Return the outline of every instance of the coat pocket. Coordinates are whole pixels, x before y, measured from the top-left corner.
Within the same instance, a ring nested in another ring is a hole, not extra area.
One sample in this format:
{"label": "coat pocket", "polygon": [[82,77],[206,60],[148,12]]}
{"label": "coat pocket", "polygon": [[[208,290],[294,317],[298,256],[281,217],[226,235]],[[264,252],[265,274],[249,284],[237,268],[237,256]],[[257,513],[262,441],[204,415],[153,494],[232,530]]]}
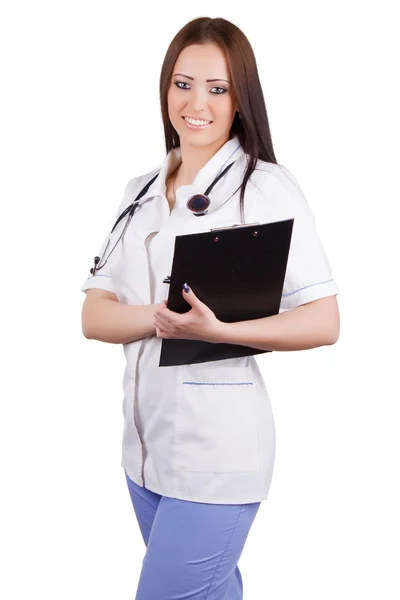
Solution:
{"label": "coat pocket", "polygon": [[189,365],[185,370],[178,387],[175,440],[176,466],[182,470],[221,473],[252,472],[260,470],[260,458],[257,414],[256,410],[258,389],[254,380],[251,369],[247,366],[231,367],[222,366],[212,367],[197,365]]}

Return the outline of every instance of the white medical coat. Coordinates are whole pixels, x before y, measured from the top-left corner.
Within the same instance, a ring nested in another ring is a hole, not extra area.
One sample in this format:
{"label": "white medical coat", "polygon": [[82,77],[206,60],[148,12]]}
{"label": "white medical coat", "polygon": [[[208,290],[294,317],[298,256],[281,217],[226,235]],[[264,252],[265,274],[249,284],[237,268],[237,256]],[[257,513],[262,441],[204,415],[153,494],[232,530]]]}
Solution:
{"label": "white medical coat", "polygon": [[[251,356],[197,364],[165,367],[158,367],[162,338],[153,335],[123,345],[126,361],[123,383],[123,407],[124,423],[121,465],[134,482],[161,495],[198,502],[231,504],[257,502],[267,498],[273,472],[275,456],[275,427],[269,396],[255,357]],[[132,305],[159,303],[168,297],[168,284],[162,281],[171,274],[175,236],[203,231],[240,223],[239,188],[246,168],[246,155],[236,135],[226,142],[198,173],[192,185],[177,187],[175,204],[171,214],[165,191],[165,180],[181,161],[180,148],[175,148],[166,155],[159,175],[144,197],[146,201],[135,213],[124,236],[104,267],[94,276],[89,275],[81,289],[100,288],[114,292],[120,302]],[[328,260],[315,227],[314,216],[296,180],[287,168],[260,160],[246,187],[244,201],[245,223],[271,222],[295,217],[280,310],[289,309],[322,297],[339,294],[339,289],[332,276]],[[194,193],[203,193],[221,170],[235,159],[235,164],[217,183],[210,194],[210,208],[205,216],[195,217],[185,204]],[[129,180],[115,218],[134,200],[141,189],[160,169]],[[124,225],[124,218],[113,232],[108,250],[112,248]],[[100,257],[109,237],[108,233],[99,252]]]}

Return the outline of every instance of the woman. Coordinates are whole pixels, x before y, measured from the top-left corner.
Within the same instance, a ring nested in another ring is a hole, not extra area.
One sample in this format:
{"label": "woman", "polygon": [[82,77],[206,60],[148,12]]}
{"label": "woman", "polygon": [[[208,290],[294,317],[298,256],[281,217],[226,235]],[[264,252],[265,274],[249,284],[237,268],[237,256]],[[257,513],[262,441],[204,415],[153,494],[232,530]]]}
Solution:
{"label": "woman", "polygon": [[[124,218],[105,240],[99,253],[109,257],[81,286],[86,295],[82,313],[83,333],[90,339],[123,344],[127,362],[124,378],[122,465],[141,532],[147,547],[136,596],[137,600],[168,600],[173,598],[232,599],[243,598],[242,578],[237,564],[261,501],[267,498],[273,471],[275,452],[275,427],[268,394],[254,356],[169,367],[159,367],[161,339],[180,338],[240,344],[267,350],[297,350],[335,343],[340,332],[336,295],[339,291],[314,225],[314,217],[294,176],[275,159],[262,91],[251,46],[239,28],[224,19],[198,18],[188,23],[171,41],[162,66],[160,85],[161,104],[167,154],[160,169],[129,180],[116,216],[122,213],[143,190],[140,206],[121,240]],[[230,324],[221,322],[186,283],[181,293],[192,309],[183,315],[169,310],[166,301],[176,235],[206,231],[216,227],[236,224],[244,214],[246,223],[269,222],[295,217],[279,315]],[[230,172],[219,179],[210,193],[210,209],[198,218],[188,209],[187,202],[194,194],[202,194],[231,162]]]}

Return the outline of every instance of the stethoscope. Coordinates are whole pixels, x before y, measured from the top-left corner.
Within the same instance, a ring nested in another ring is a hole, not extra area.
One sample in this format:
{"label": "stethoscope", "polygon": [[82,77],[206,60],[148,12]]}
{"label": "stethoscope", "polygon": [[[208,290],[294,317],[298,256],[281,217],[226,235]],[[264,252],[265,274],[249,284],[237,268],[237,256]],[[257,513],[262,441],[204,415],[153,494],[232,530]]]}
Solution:
{"label": "stethoscope", "polygon": [[[90,269],[90,273],[95,276],[97,271],[103,268],[118,244],[124,236],[127,228],[136,210],[140,205],[139,200],[145,195],[152,184],[160,174],[158,172],[143,188],[137,196],[132,204],[125,209],[117,219],[112,229],[102,257],[103,258],[110,243],[111,235],[121,220],[128,215],[124,228],[120,236],[104,261],[99,267],[98,264],[101,260],[99,256],[94,256],[94,266]],[[196,194],[190,197],[187,203],[187,207],[196,217],[206,215],[209,207],[211,203],[208,195],[219,180],[223,177],[236,161],[233,161],[218,175],[207,189],[204,194]]]}

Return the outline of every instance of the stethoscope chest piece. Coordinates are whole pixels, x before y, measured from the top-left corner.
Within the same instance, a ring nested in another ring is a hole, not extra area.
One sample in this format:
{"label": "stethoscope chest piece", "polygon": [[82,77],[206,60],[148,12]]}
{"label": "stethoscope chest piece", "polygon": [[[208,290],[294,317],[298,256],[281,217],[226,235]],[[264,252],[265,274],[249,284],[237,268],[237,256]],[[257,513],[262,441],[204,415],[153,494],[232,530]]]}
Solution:
{"label": "stethoscope chest piece", "polygon": [[194,194],[187,202],[187,206],[195,216],[202,216],[206,214],[210,205],[210,200],[207,195],[203,194]]}

